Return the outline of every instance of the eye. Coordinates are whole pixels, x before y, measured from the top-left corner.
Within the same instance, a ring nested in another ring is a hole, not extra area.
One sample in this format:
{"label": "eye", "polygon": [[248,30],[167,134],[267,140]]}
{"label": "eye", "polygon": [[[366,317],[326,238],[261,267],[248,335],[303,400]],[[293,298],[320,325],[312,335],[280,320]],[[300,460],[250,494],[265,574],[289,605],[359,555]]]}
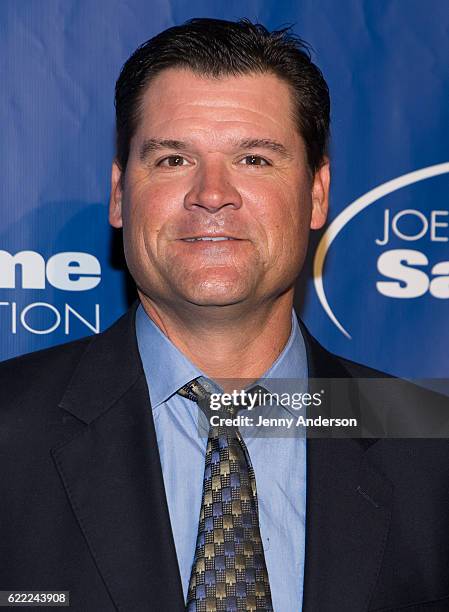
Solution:
{"label": "eye", "polygon": [[172,155],[164,158],[157,163],[157,166],[168,167],[174,167],[183,166],[188,164],[188,161],[183,157],[179,155]]}
{"label": "eye", "polygon": [[243,165],[260,166],[267,166],[271,165],[266,159],[260,156],[256,155],[247,155],[239,162],[245,164]]}

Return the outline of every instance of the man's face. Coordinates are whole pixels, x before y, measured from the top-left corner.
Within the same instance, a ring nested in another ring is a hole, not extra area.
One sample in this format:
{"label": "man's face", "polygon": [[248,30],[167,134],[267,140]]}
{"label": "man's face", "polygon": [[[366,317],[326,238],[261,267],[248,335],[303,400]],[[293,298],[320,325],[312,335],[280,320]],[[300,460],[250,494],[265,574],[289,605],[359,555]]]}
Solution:
{"label": "man's face", "polygon": [[193,304],[212,307],[239,304],[253,307],[292,289],[304,261],[310,228],[320,228],[326,219],[329,178],[328,164],[324,164],[313,178],[308,172],[305,147],[294,121],[292,96],[287,84],[272,74],[236,76],[216,79],[202,77],[183,69],[166,69],[151,82],[144,96],[140,123],[131,142],[129,158],[122,189],[118,165],[113,164],[110,221],[115,228],[123,226],[126,261],[140,293],[154,300],[175,305]]}

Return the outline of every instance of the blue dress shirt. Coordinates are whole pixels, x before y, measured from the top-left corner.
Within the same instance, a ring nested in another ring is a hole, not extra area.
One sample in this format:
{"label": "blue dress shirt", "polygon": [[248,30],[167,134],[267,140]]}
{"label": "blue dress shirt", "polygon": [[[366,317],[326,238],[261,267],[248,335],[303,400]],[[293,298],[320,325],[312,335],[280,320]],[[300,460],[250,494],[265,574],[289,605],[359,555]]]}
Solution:
{"label": "blue dress shirt", "polygon": [[[202,495],[205,457],[207,438],[198,436],[199,405],[175,393],[182,385],[205,374],[188,360],[156,325],[139,304],[136,315],[136,331],[139,350],[149,390],[167,500],[184,595],[186,600],[195,549]],[[303,595],[306,502],[306,437],[246,437],[241,429],[256,476],[260,528],[272,595],[274,612],[301,612]],[[304,342],[294,311],[292,311],[292,330],[288,341],[282,352],[261,379],[308,379],[307,361]],[[285,407],[285,417],[294,414]],[[264,387],[271,390],[264,380]]]}

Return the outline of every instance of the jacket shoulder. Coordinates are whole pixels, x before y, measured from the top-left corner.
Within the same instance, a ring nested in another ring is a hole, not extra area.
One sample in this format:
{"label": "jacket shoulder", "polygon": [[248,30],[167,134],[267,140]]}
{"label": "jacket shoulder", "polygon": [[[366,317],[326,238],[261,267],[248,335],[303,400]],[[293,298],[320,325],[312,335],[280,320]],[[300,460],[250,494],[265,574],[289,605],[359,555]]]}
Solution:
{"label": "jacket shoulder", "polygon": [[111,369],[111,355],[116,355],[119,369],[124,367],[122,357],[123,353],[129,357],[132,351],[129,347],[132,342],[135,305],[103,332],[49,348],[26,354],[0,363],[0,383],[2,390],[2,401],[0,405],[0,418],[8,419],[38,418],[58,410],[58,406],[71,382],[84,363],[84,375],[89,374],[89,383],[86,383],[89,393],[101,384],[101,374]]}
{"label": "jacket shoulder", "polygon": [[312,377],[319,378],[391,378],[391,375],[381,371],[348,359],[333,353],[323,346],[310,332],[302,320],[298,316],[298,321],[305,343],[309,367]]}
{"label": "jacket shoulder", "polygon": [[345,358],[337,355],[333,355],[334,358],[339,360],[341,364],[349,373],[353,378],[394,378],[394,376],[379,370],[351,360]]}
{"label": "jacket shoulder", "polygon": [[6,407],[16,403],[23,404],[28,397],[37,403],[42,399],[52,397],[62,392],[69,381],[82,356],[89,346],[94,336],[89,336],[84,338],[48,348],[29,353],[4,361],[0,363],[0,385],[2,389],[2,407]]}

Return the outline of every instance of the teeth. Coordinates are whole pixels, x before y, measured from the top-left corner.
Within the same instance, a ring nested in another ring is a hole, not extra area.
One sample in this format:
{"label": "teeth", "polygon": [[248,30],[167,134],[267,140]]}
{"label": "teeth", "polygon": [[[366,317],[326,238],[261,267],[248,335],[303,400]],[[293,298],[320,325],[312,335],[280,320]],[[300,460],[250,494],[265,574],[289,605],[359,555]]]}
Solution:
{"label": "teeth", "polygon": [[187,241],[192,242],[197,241],[215,241],[232,240],[232,238],[222,237],[203,237],[199,238],[189,238],[184,240]]}

